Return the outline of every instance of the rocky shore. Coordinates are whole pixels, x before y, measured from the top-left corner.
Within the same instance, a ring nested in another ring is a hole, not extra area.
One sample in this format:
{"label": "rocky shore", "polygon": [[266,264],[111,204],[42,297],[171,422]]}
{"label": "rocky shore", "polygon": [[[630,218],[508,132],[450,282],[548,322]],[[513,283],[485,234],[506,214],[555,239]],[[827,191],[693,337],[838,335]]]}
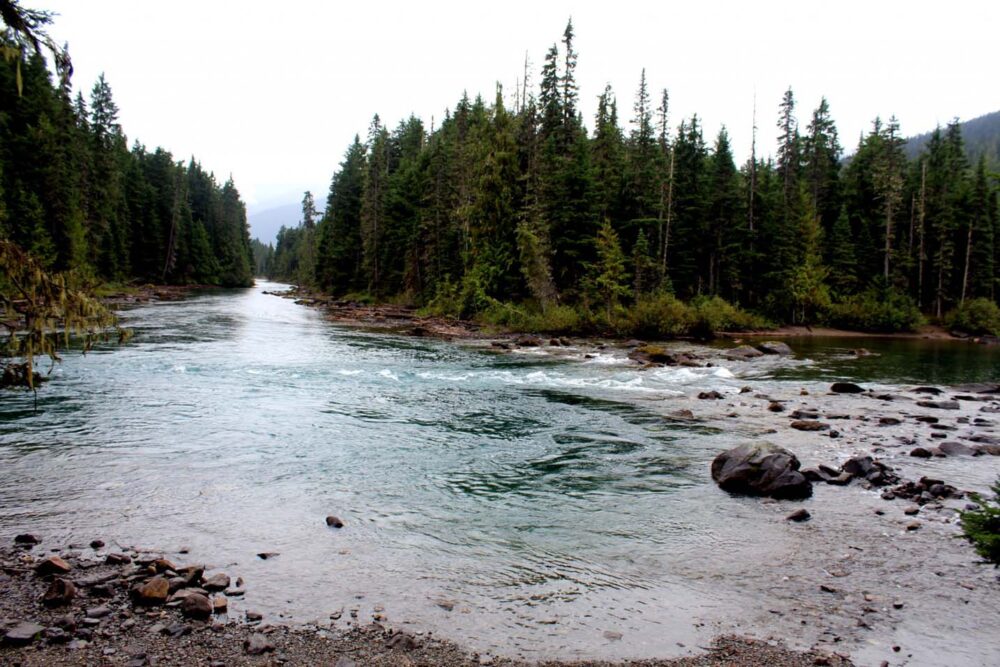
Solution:
{"label": "rocky shore", "polygon": [[[0,664],[27,666],[76,665],[120,665],[128,667],[199,665],[226,667],[241,665],[328,665],[336,667],[422,665],[525,665],[506,657],[471,653],[454,644],[424,634],[398,631],[377,615],[368,621],[355,619],[349,625],[331,617],[329,624],[291,626],[263,624],[260,614],[249,609],[238,615],[231,612],[230,600],[242,596],[246,583],[221,571],[207,571],[203,565],[178,565],[157,554],[128,549],[107,549],[101,540],[64,549],[50,548],[35,534],[16,535],[13,547],[0,548]],[[834,652],[796,652],[780,645],[742,637],[719,637],[701,656],[672,660],[646,660],[620,664],[689,667],[732,665],[795,667],[802,665],[850,665],[850,660]],[[581,662],[567,663],[545,662],[549,665],[594,665],[611,663]]]}

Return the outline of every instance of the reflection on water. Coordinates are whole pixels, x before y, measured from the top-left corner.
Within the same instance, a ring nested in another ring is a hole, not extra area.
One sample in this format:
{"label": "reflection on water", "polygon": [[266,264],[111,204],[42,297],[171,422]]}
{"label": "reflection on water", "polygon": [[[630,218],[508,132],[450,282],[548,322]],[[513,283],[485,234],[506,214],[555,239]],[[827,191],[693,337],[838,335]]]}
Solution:
{"label": "reflection on water", "polygon": [[[204,294],[185,301],[138,307],[122,318],[135,332],[133,343],[108,353],[70,354],[39,395],[37,414],[28,395],[5,395],[0,410],[0,530],[41,532],[51,544],[96,539],[168,549],[187,547],[192,556],[240,571],[249,583],[247,604],[302,621],[345,607],[385,604],[392,618],[411,619],[477,646],[497,646],[540,655],[570,650],[588,655],[652,654],[691,640],[688,619],[713,608],[741,608],[740,591],[718,587],[722,571],[740,566],[748,556],[747,528],[721,517],[744,511],[742,503],[716,491],[706,473],[709,460],[741,430],[664,417],[672,399],[694,387],[734,391],[750,380],[766,391],[784,382],[846,376],[885,381],[939,382],[997,377],[998,353],[973,346],[864,341],[878,356],[856,360],[818,339],[794,343],[807,361],[765,361],[753,367],[635,370],[606,357],[567,363],[540,356],[507,356],[430,340],[369,334],[330,326],[314,311],[262,293],[267,284],[252,290]],[[780,525],[755,525],[752,535],[773,550],[789,540]],[[628,650],[603,638],[604,629],[628,629]],[[322,524],[329,512],[344,517],[348,527],[335,533]],[[457,599],[460,608],[450,615],[432,602],[441,597]],[[280,558],[257,561],[259,551],[280,551]]]}

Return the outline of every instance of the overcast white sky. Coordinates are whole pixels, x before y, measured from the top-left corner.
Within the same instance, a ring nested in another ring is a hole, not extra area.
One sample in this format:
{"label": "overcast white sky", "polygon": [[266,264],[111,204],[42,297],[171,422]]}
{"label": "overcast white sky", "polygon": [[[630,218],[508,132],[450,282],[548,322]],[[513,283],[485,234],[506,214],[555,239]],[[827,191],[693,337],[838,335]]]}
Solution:
{"label": "overcast white sky", "polygon": [[154,2],[126,0],[25,0],[25,5],[58,11],[53,37],[68,42],[76,70],[75,85],[87,93],[100,71],[107,73],[126,133],[151,147],[161,145],[182,160],[193,154],[222,180],[231,173],[250,207],[311,189],[324,201],[330,178],[355,132],[363,135],[375,111],[391,126],[411,111],[428,121],[456,103],[463,90],[492,99],[496,80],[511,89],[529,53],[535,84],[546,48],[559,39],[569,15],[575,26],[581,105],[590,127],[598,95],[609,81],[619,98],[622,121],[629,120],[641,69],[645,66],[652,91],[670,89],[672,124],[696,112],[703,118],[708,141],[724,123],[729,129],[739,162],[749,153],[754,93],[758,103],[759,146],[767,153],[774,151],[776,110],[783,90],[793,86],[803,127],[822,94],[828,98],[844,144],[850,150],[875,116],[898,115],[905,135],[925,131],[956,116],[967,119],[1000,109],[996,65],[1000,2],[797,1],[576,2],[556,0],[362,2],[177,0]]}

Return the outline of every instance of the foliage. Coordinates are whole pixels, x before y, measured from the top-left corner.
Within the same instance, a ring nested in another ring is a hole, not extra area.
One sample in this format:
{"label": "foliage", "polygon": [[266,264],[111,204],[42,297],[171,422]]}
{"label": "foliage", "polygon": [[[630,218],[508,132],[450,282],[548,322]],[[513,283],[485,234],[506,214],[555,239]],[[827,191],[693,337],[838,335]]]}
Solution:
{"label": "foliage", "polygon": [[842,301],[831,305],[826,315],[826,320],[830,325],[851,330],[886,333],[914,331],[923,324],[924,319],[912,298],[895,290],[874,288],[861,294],[848,297]]}
{"label": "foliage", "polygon": [[[34,259],[10,241],[0,240],[0,318],[0,325],[6,329],[3,365],[0,375],[0,387],[22,387],[34,390],[42,377],[35,369],[36,356],[47,356],[53,364],[59,360],[57,348],[69,345],[72,338],[81,338],[85,352],[97,337],[107,338],[112,332],[122,340],[128,333],[118,329],[115,315],[87,292],[75,276],[68,274],[50,274]],[[10,361],[15,357],[23,358],[22,362]]]}
{"label": "foliage", "polygon": [[960,517],[961,523],[965,537],[972,542],[978,554],[988,561],[993,563],[995,567],[1000,567],[1000,479],[991,487],[993,494],[993,499],[985,498],[978,494],[970,494],[971,499],[979,508],[961,512]]}
{"label": "foliage", "polygon": [[629,311],[619,326],[620,333],[648,339],[664,339],[684,335],[690,330],[693,320],[691,309],[671,294],[662,292],[642,296]]}
{"label": "foliage", "polygon": [[950,329],[974,335],[987,335],[1000,336],[1000,309],[995,302],[985,298],[976,298],[965,301],[957,308],[948,314],[945,321]]}

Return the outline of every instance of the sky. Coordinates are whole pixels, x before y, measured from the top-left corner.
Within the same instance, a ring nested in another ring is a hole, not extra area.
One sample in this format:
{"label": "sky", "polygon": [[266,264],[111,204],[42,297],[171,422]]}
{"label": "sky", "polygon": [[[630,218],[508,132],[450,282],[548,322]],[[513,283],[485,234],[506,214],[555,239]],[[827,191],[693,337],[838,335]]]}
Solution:
{"label": "sky", "polygon": [[621,121],[629,121],[641,71],[645,67],[651,91],[669,89],[671,125],[698,113],[709,141],[726,125],[739,163],[749,155],[754,104],[756,98],[759,153],[774,153],[778,104],[785,89],[792,87],[802,128],[823,95],[828,99],[844,145],[850,151],[876,115],[898,117],[904,134],[918,134],[955,118],[968,119],[1000,109],[995,50],[1000,2],[797,1],[593,2],[507,0],[503,2],[251,1],[24,0],[23,5],[59,12],[50,34],[68,43],[75,68],[74,85],[86,94],[102,71],[112,88],[126,134],[150,147],[163,146],[181,160],[194,155],[222,181],[231,174],[251,211],[299,199],[307,188],[323,203],[331,177],[355,133],[364,136],[375,112],[391,127],[412,112],[429,123],[455,105],[464,90],[492,102],[497,81],[511,92],[528,56],[536,89],[545,51],[560,40],[568,18],[573,17],[581,112],[591,128],[598,96],[609,82],[618,98]]}

